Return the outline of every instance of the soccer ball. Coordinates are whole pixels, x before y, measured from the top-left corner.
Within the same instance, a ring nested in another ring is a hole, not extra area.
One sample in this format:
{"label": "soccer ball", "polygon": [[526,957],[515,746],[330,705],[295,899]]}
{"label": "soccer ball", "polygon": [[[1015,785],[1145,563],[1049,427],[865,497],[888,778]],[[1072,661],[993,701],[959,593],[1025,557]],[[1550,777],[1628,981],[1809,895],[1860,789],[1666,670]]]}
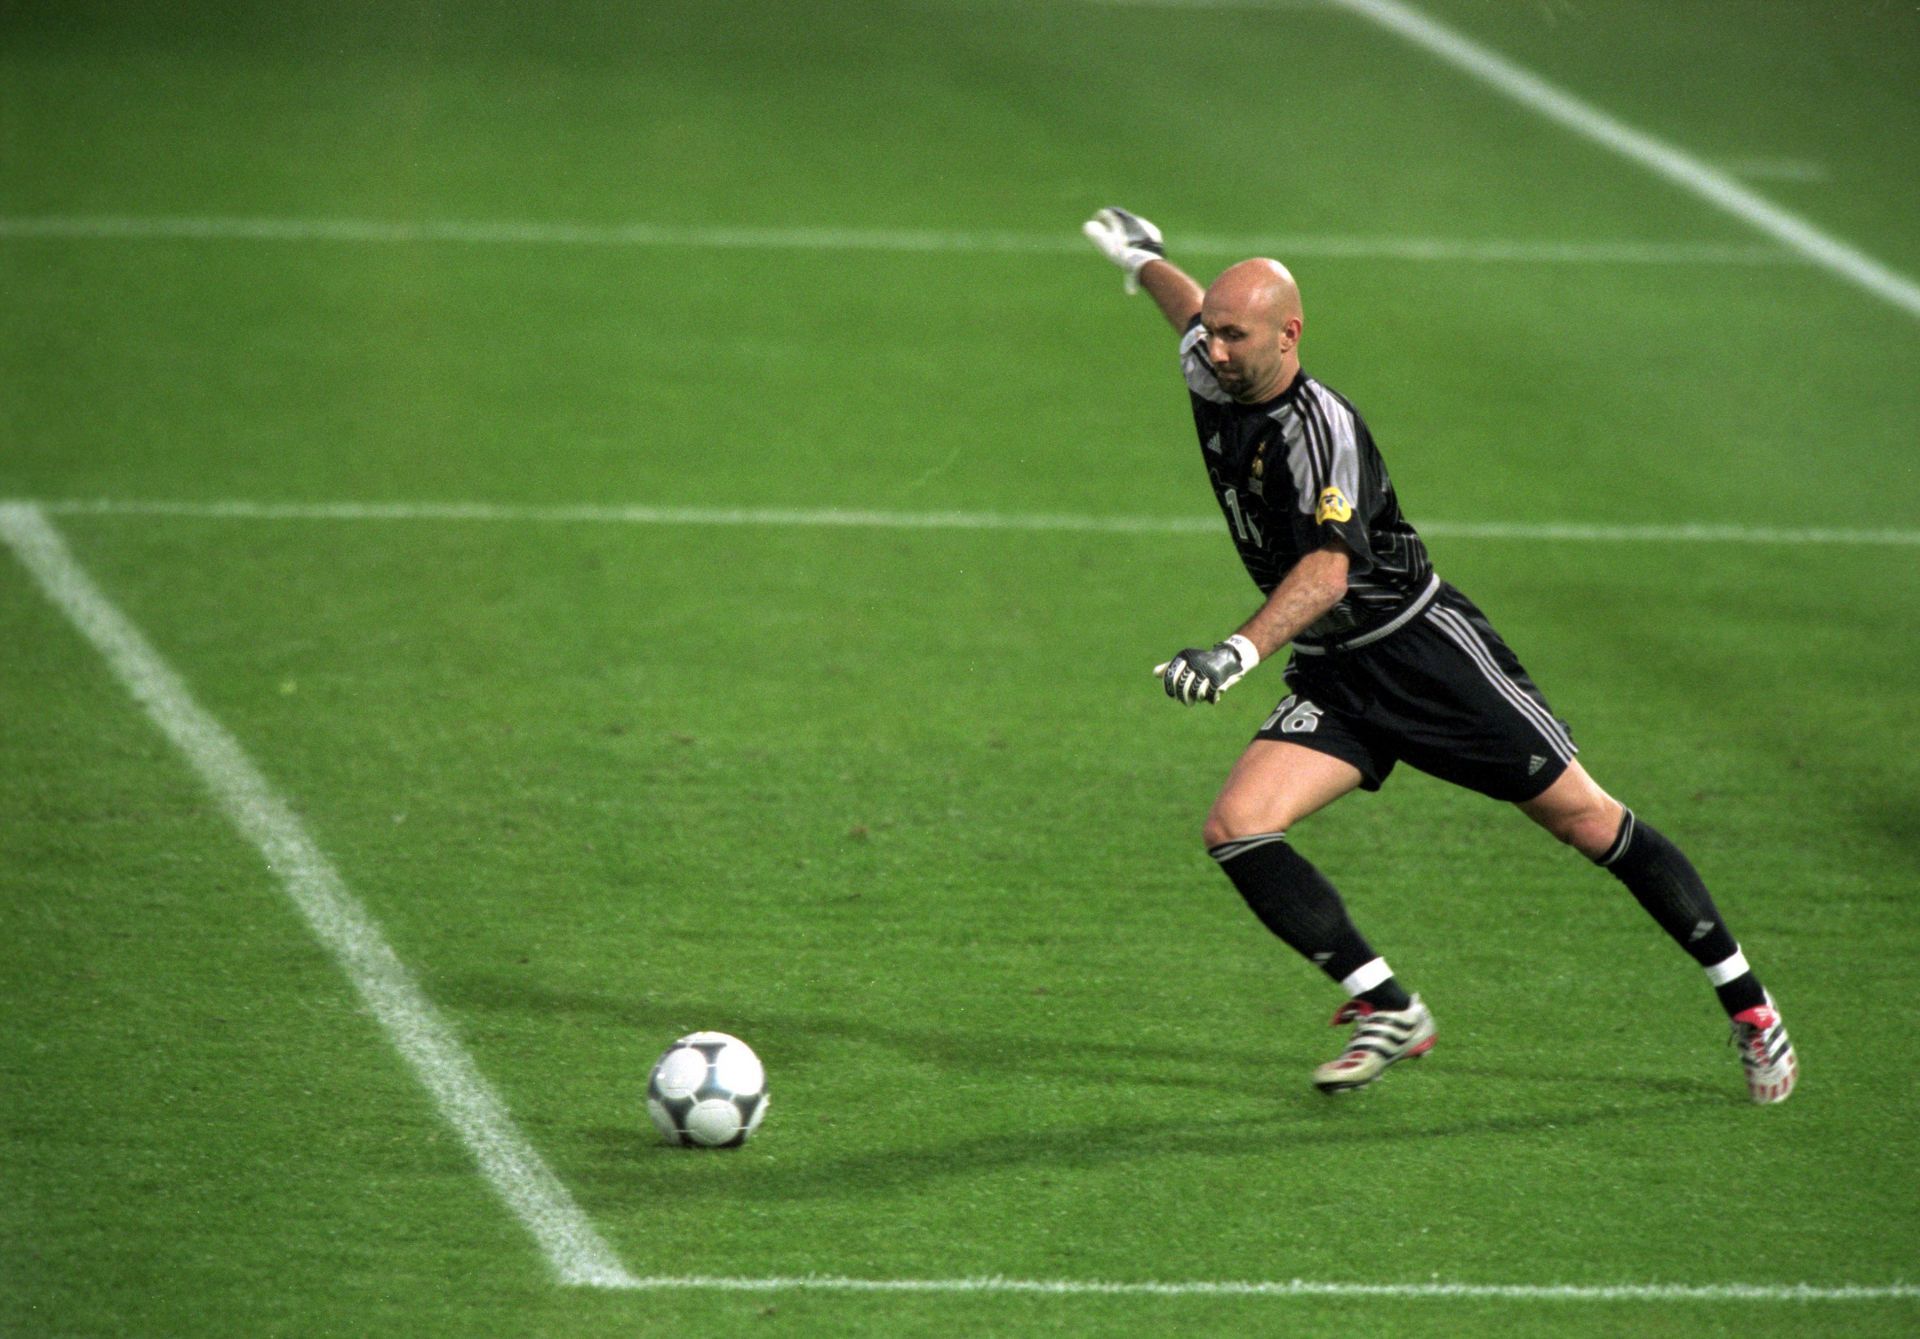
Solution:
{"label": "soccer ball", "polygon": [[646,1106],[654,1125],[669,1144],[708,1147],[734,1147],[744,1143],[758,1127],[769,1105],[765,1072],[759,1058],[745,1042],[723,1032],[703,1031],[678,1038],[656,1062],[648,1082]]}

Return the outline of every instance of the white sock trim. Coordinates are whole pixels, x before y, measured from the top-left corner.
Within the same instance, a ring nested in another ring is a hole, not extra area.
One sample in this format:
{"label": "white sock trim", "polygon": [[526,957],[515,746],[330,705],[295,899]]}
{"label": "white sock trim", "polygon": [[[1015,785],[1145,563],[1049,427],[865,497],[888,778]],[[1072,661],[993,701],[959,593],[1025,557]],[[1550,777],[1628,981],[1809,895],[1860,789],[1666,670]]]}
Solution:
{"label": "white sock trim", "polygon": [[1716,987],[1722,986],[1748,973],[1751,969],[1742,952],[1736,948],[1733,955],[1719,963],[1707,966],[1705,970],[1711,984]]}
{"label": "white sock trim", "polygon": [[1357,996],[1382,984],[1394,975],[1382,956],[1377,957],[1357,968],[1339,983],[1349,996]]}

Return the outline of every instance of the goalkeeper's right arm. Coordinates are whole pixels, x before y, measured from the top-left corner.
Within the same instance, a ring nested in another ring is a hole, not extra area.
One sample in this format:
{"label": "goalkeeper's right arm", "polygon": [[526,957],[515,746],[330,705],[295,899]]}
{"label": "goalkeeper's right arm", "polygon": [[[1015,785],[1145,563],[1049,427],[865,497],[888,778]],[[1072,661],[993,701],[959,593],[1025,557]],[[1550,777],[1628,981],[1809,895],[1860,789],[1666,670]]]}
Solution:
{"label": "goalkeeper's right arm", "polygon": [[1163,239],[1159,229],[1148,220],[1117,207],[1107,207],[1096,212],[1081,229],[1097,248],[1126,273],[1125,289],[1129,293],[1144,287],[1175,330],[1183,332],[1201,309],[1203,289],[1178,267],[1165,259]]}

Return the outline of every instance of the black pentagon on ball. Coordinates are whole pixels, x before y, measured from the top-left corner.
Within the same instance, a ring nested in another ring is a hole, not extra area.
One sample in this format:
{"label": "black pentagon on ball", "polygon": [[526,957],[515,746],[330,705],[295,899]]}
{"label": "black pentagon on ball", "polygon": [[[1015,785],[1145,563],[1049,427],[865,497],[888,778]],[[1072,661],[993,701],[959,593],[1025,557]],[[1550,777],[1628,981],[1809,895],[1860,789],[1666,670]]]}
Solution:
{"label": "black pentagon on ball", "polygon": [[725,1047],[725,1043],[694,1043],[688,1048],[699,1051],[705,1058],[707,1063],[706,1079],[695,1092],[695,1100],[704,1100],[717,1097],[731,1097],[731,1093],[720,1085],[715,1064],[717,1057]]}
{"label": "black pentagon on ball", "polygon": [[762,1092],[748,1097],[735,1096],[732,1101],[739,1114],[741,1129],[739,1134],[728,1146],[744,1143],[752,1129],[756,1113],[766,1102],[766,1094]]}

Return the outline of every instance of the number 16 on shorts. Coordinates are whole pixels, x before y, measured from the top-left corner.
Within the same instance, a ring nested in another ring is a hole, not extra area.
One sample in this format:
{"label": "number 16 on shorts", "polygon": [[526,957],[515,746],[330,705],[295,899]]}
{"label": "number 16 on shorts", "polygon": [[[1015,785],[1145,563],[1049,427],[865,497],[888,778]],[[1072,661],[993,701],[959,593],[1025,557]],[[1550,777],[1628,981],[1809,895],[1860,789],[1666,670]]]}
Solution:
{"label": "number 16 on shorts", "polygon": [[1310,701],[1302,700],[1296,695],[1290,695],[1279,703],[1257,733],[1265,733],[1274,729],[1277,723],[1280,732],[1287,734],[1313,733],[1317,728],[1323,713],[1321,708]]}

